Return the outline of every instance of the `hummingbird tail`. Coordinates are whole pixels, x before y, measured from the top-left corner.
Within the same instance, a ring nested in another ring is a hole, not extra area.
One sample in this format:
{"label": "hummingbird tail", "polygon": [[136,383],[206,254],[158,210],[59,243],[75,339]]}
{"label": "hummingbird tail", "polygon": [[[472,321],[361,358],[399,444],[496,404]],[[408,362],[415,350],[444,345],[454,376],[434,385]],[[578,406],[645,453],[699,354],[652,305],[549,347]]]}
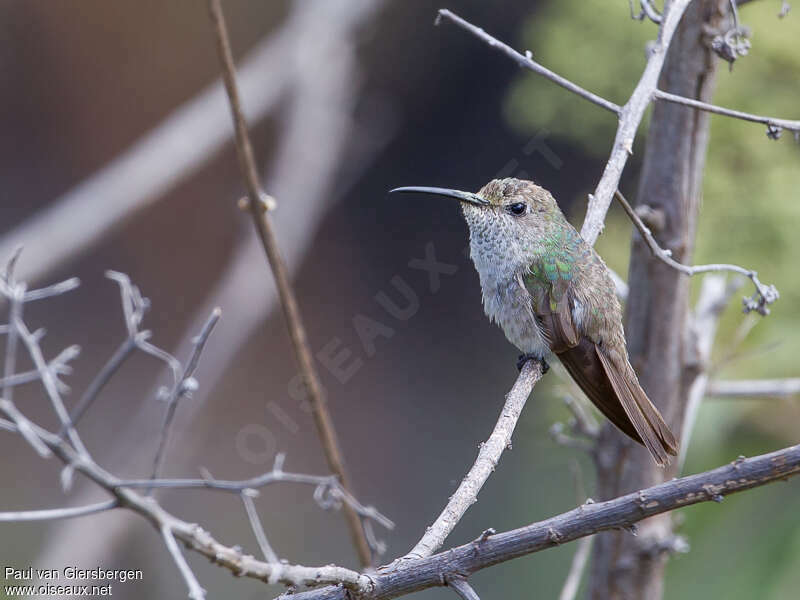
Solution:
{"label": "hummingbird tail", "polygon": [[656,407],[652,404],[636,378],[632,368],[627,364],[620,368],[606,353],[602,348],[596,346],[596,353],[611,384],[619,402],[641,441],[648,449],[656,463],[660,466],[667,466],[670,462],[669,455],[676,456],[678,448],[676,439]]}

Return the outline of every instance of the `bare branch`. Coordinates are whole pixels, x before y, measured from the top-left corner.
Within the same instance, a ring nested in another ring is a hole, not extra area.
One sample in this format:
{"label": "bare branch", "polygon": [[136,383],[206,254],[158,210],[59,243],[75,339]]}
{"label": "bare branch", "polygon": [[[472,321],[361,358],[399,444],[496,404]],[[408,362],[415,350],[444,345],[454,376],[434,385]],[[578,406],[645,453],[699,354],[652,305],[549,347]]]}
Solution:
{"label": "bare branch", "polygon": [[[134,338],[129,337],[121,344],[92,381],[70,414],[69,421],[70,426],[75,427],[84,414],[91,406],[101,391],[137,346]],[[64,425],[59,435],[63,436],[66,432],[67,425]]]}
{"label": "bare branch", "polygon": [[6,338],[3,377],[4,382],[0,390],[0,395],[9,402],[13,402],[13,389],[7,381],[14,375],[16,368],[18,333],[15,323],[21,318],[25,291],[25,285],[18,286],[13,283],[13,267],[18,256],[18,252],[9,262],[6,272],[8,285],[1,290],[10,302],[9,315],[9,328]]}
{"label": "bare branch", "polygon": [[[280,563],[276,564],[259,561],[250,556],[242,554],[240,548],[224,546],[198,525],[182,521],[165,510],[151,497],[141,495],[126,487],[120,486],[120,481],[99,466],[88,456],[80,455],[60,438],[34,424],[30,425],[42,443],[65,464],[70,466],[113,495],[118,505],[141,515],[163,534],[165,543],[171,544],[170,538],[178,539],[190,549],[201,554],[217,564],[230,570],[237,575],[261,580],[267,583],[279,583],[293,586],[335,584],[363,593],[371,589],[370,577],[336,566],[310,567]],[[182,556],[172,553],[186,579],[187,575],[181,564]],[[19,433],[19,426],[13,425],[12,429]]]}
{"label": "bare branch", "polygon": [[29,291],[24,294],[24,301],[27,302],[48,298],[66,293],[75,289],[80,286],[80,280],[76,277],[74,277],[53,285]]}
{"label": "bare branch", "polygon": [[501,51],[521,66],[540,74],[568,90],[619,116],[619,122],[614,144],[603,174],[594,192],[589,198],[589,204],[580,234],[589,244],[593,245],[602,229],[606,215],[629,155],[632,151],[635,135],[647,107],[652,100],[671,39],[684,12],[691,0],[673,0],[662,18],[657,41],[652,45],[646,66],[638,83],[627,103],[621,107],[582,88],[534,62],[530,53],[523,56],[489,34],[447,10],[439,10],[439,18],[447,18],[485,42],[491,47]]}
{"label": "bare branch", "polygon": [[287,472],[281,468],[285,455],[277,454],[273,471],[245,480],[221,480],[206,476],[202,478],[192,479],[179,478],[167,479],[116,480],[115,485],[119,487],[140,488],[196,489],[203,488],[240,494],[244,490],[261,488],[274,483],[294,483],[315,486],[315,499],[323,509],[334,508],[338,501],[350,506],[362,518],[372,520],[387,529],[394,529],[394,523],[372,506],[364,506],[343,488],[336,477],[332,475],[324,476]]}
{"label": "bare branch", "polygon": [[39,373],[47,395],[62,426],[66,426],[67,435],[74,448],[83,456],[88,456],[88,452],[75,429],[69,425],[70,421],[69,414],[61,397],[58,382],[49,365],[44,359],[37,336],[31,333],[23,321],[17,315],[11,323],[12,327],[18,331],[20,338],[26,346],[31,359]]}
{"label": "bare branch", "polygon": [[767,305],[775,302],[779,297],[779,293],[775,285],[766,285],[760,282],[756,271],[732,264],[714,264],[691,266],[684,265],[672,259],[670,251],[664,249],[659,246],[652,233],[618,189],[615,196],[645,241],[654,256],[669,266],[678,271],[689,276],[705,273],[725,271],[734,272],[748,277],[753,283],[756,289],[755,294],[751,297],[743,299],[744,310],[745,314],[754,310],[762,315],[766,315],[770,312]]}
{"label": "bare branch", "polygon": [[455,576],[445,577],[446,584],[455,591],[458,596],[464,600],[481,600],[478,595],[468,582],[466,578]]}
{"label": "bare branch", "polygon": [[543,375],[541,362],[526,361],[514,385],[508,394],[503,409],[492,433],[485,443],[481,444],[477,459],[437,519],[411,551],[398,561],[430,556],[441,546],[471,505],[475,502],[482,487],[497,465],[504,450],[510,446],[512,434],[524,406],[535,385]]}
{"label": "bare branch", "polygon": [[612,150],[603,173],[594,193],[590,196],[585,218],[580,234],[592,246],[603,229],[605,217],[618,187],[622,172],[633,149],[633,145],[636,133],[655,89],[674,33],[685,11],[691,0],[673,0],[665,9],[656,42],[651,46],[647,63],[641,77],[628,101],[622,108]]}
{"label": "bare branch", "polygon": [[[340,448],[331,416],[326,405],[321,384],[314,365],[299,307],[289,279],[288,271],[276,239],[270,219],[265,209],[267,205],[259,200],[269,195],[262,191],[240,98],[233,58],[220,0],[209,0],[209,11],[214,28],[225,87],[235,128],[237,154],[250,201],[249,205],[252,218],[274,276],[289,333],[303,379],[309,393],[310,401],[318,432],[330,469],[339,479],[345,489],[351,489],[345,466],[343,454]],[[371,551],[359,517],[349,505],[345,505],[345,515],[351,535],[362,565],[366,566],[372,563]]]}
{"label": "bare branch", "polygon": [[107,511],[119,507],[118,500],[113,499],[98,503],[79,507],[26,511],[0,512],[0,522],[14,522],[65,519],[94,514]]}
{"label": "bare branch", "polygon": [[780,135],[780,131],[784,129],[791,131],[796,134],[800,134],[800,120],[791,120],[762,116],[717,106],[697,100],[673,94],[657,89],[653,92],[653,97],[657,99],[690,107],[712,113],[752,122],[760,123],[766,125],[768,129],[768,138],[777,139]]}
{"label": "bare branch", "polygon": [[495,38],[480,28],[470,23],[447,9],[440,9],[435,23],[438,25],[442,19],[446,19],[471,33],[491,47],[501,52],[507,56],[521,67],[527,69],[545,77],[558,85],[595,104],[617,115],[621,114],[622,108],[616,104],[601,97],[581,87],[541,65],[532,58],[532,53],[528,50],[524,56],[506,44]]}
{"label": "bare branch", "polygon": [[159,444],[154,460],[152,474],[152,479],[156,478],[162,466],[172,423],[179,400],[191,394],[198,384],[193,376],[199,362],[200,356],[211,333],[221,315],[221,309],[217,307],[212,312],[199,334],[193,341],[193,349],[190,358],[185,367],[181,376],[173,387],[167,399],[167,406],[161,432]]}
{"label": "bare branch", "polygon": [[179,570],[185,581],[189,590],[189,598],[193,600],[204,600],[205,596],[205,590],[200,586],[199,582],[191,569],[177,544],[173,533],[169,526],[165,524],[161,528],[162,537]]}
{"label": "bare branch", "polygon": [[240,495],[253,531],[257,541],[266,561],[270,563],[279,563],[279,558],[269,543],[264,530],[256,508],[253,499],[258,493],[256,490],[249,488],[241,491]]}
{"label": "bare branch", "polygon": [[16,407],[13,402],[0,397],[0,410],[11,420],[2,422],[3,428],[8,431],[16,431],[27,441],[42,458],[48,458],[51,454],[50,450],[38,436],[33,425]]}
{"label": "bare branch", "polygon": [[[58,355],[50,361],[49,366],[50,370],[55,376],[69,374],[73,371],[68,363],[76,358],[80,352],[79,346],[71,346],[66,348]],[[24,372],[16,373],[6,378],[0,378],[0,385],[5,385],[14,387],[34,382],[40,381],[40,374],[38,370],[34,369]],[[56,377],[59,390],[65,392],[69,390],[68,386]]]}
{"label": "bare branch", "polygon": [[708,396],[737,398],[748,397],[770,397],[793,396],[800,394],[800,378],[787,378],[783,379],[730,380],[712,380],[709,384],[706,392]]}
{"label": "bare branch", "polygon": [[[366,600],[382,600],[445,584],[447,576],[468,576],[477,571],[496,564],[607,530],[631,527],[643,519],[689,505],[710,501],[718,502],[725,496],[791,477],[800,473],[800,444],[750,459],[740,458],[729,464],[710,471],[676,479],[604,502],[588,503],[560,515],[507,532],[485,535],[472,542],[429,557],[394,563],[395,569],[383,570],[371,579],[371,591],[362,597]],[[346,600],[347,594],[345,590],[331,586],[293,595],[293,600]]]}

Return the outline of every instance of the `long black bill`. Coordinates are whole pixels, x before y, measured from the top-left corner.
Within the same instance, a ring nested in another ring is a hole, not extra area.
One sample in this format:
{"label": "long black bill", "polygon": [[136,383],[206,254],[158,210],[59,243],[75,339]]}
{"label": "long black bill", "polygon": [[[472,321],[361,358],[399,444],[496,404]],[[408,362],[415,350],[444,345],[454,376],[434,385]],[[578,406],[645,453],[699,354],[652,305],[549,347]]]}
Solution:
{"label": "long black bill", "polygon": [[443,196],[455,198],[461,201],[483,206],[488,205],[488,201],[474,193],[445,188],[414,186],[401,187],[390,190],[390,193],[420,193]]}

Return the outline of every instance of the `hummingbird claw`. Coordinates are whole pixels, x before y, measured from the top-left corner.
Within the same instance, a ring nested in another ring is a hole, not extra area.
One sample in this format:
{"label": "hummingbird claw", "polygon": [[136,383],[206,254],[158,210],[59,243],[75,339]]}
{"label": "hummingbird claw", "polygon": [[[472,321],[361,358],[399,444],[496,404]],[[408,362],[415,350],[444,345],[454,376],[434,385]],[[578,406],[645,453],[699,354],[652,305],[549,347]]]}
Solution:
{"label": "hummingbird claw", "polygon": [[549,371],[550,367],[544,358],[533,354],[528,353],[528,354],[519,355],[516,365],[519,372],[527,361],[532,360],[540,362],[542,367],[542,373],[545,374]]}

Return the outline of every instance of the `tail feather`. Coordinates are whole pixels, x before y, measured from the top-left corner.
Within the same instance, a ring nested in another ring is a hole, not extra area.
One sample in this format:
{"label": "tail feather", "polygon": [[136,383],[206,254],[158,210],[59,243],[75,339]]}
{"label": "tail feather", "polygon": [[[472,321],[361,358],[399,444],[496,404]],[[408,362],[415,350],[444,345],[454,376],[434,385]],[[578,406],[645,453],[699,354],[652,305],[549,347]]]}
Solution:
{"label": "tail feather", "polygon": [[618,367],[601,347],[596,347],[596,353],[620,403],[630,421],[644,444],[648,449],[659,466],[665,466],[669,464],[669,455],[677,456],[677,441],[657,409],[649,399],[636,379],[624,372],[628,369]]}

